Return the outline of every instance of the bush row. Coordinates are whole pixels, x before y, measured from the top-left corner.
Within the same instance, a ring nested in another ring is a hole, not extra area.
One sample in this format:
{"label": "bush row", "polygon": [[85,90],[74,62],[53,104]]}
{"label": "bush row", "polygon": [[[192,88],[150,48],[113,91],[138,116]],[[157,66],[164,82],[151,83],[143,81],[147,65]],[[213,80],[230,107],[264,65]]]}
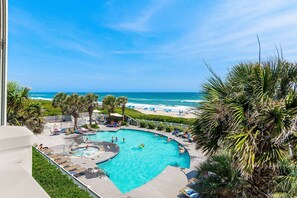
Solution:
{"label": "bush row", "polygon": [[73,183],[73,181],[65,175],[53,165],[48,162],[44,157],[33,148],[32,149],[32,155],[33,161],[32,170],[32,174],[35,179],[49,195],[51,197],[71,197],[90,198],[90,195],[86,192],[78,187],[77,185]]}
{"label": "bush row", "polygon": [[182,132],[183,131],[186,129],[180,126],[165,125],[162,123],[160,123],[156,125],[154,122],[140,121],[139,124],[140,124],[140,128],[155,129],[157,129],[159,131],[164,131],[165,129],[165,132],[171,132],[175,129],[177,129]]}

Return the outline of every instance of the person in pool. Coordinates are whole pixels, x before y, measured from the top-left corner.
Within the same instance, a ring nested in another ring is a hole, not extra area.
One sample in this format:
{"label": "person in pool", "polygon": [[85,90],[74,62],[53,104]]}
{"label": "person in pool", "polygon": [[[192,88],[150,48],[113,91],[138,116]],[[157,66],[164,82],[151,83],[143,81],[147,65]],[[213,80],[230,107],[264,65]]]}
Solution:
{"label": "person in pool", "polygon": [[114,143],[114,137],[112,135],[112,139],[111,142]]}
{"label": "person in pool", "polygon": [[123,143],[125,143],[125,138],[123,138]]}
{"label": "person in pool", "polygon": [[90,148],[89,147],[89,145],[86,145],[86,149]]}
{"label": "person in pool", "polygon": [[115,139],[116,143],[118,140],[117,136]]}
{"label": "person in pool", "polygon": [[142,143],[142,144],[137,147],[139,148],[144,148],[145,145]]}

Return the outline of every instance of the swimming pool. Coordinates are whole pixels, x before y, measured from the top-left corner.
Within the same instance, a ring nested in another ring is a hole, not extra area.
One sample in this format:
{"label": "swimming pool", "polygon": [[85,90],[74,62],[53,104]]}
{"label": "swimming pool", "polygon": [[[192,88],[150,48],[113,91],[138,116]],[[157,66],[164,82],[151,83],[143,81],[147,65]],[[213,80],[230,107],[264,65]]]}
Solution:
{"label": "swimming pool", "polygon": [[83,156],[88,157],[93,156],[100,151],[99,150],[97,147],[89,146],[91,147],[85,148],[87,147],[83,147],[77,148],[73,150],[73,154],[71,155],[79,157]]}
{"label": "swimming pool", "polygon": [[[113,159],[96,165],[101,168],[107,173],[112,181],[119,189],[123,193],[128,192],[150,181],[164,170],[168,165],[181,167],[184,168],[189,168],[190,164],[190,158],[187,152],[181,155],[179,154],[178,143],[174,141],[168,143],[166,137],[154,136],[154,134],[138,130],[132,130],[122,129],[116,132],[99,132],[94,135],[89,135],[88,138],[92,141],[111,141],[112,137],[117,137],[119,142],[115,142],[120,146],[120,153]],[[139,148],[137,147],[143,143],[145,148]],[[123,138],[125,138],[125,142],[123,142]]]}

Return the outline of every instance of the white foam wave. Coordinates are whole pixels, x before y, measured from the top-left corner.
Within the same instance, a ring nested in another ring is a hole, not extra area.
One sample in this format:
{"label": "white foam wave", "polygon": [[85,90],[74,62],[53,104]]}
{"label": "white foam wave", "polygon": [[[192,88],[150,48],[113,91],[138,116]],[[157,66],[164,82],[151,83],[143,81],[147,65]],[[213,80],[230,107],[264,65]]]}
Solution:
{"label": "white foam wave", "polygon": [[36,97],[30,97],[31,99],[38,100],[45,100],[52,101],[52,99],[50,98]]}
{"label": "white foam wave", "polygon": [[137,108],[142,109],[147,108],[147,109],[151,108],[155,108],[155,110],[164,110],[169,109],[174,112],[184,111],[188,111],[193,109],[193,107],[185,106],[171,106],[160,104],[156,105],[148,104],[143,104],[131,103],[127,103],[126,106],[129,107],[134,106],[137,110]]}
{"label": "white foam wave", "polygon": [[198,103],[204,101],[202,100],[183,100],[180,102],[193,102]]}

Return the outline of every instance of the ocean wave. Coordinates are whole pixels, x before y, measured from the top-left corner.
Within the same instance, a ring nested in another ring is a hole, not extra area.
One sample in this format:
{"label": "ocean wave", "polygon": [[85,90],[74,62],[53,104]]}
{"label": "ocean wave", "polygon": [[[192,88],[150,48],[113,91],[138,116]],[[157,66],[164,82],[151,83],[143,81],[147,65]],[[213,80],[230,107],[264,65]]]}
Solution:
{"label": "ocean wave", "polygon": [[148,99],[149,98],[128,98],[128,100],[141,101],[166,101],[173,102],[177,102],[181,101],[177,99],[162,99],[154,98],[156,99],[152,98]]}
{"label": "ocean wave", "polygon": [[48,98],[38,97],[30,97],[31,99],[38,100],[45,100],[52,101],[52,98]]}
{"label": "ocean wave", "polygon": [[202,100],[181,100],[181,102],[191,102],[198,103],[204,101]]}
{"label": "ocean wave", "polygon": [[126,106],[129,107],[133,106],[137,109],[138,108],[140,109],[149,108],[147,109],[151,108],[155,108],[155,110],[164,110],[169,109],[174,112],[185,111],[191,110],[195,107],[185,106],[173,106],[161,104],[156,105],[150,104],[145,104],[131,103],[127,103]]}

